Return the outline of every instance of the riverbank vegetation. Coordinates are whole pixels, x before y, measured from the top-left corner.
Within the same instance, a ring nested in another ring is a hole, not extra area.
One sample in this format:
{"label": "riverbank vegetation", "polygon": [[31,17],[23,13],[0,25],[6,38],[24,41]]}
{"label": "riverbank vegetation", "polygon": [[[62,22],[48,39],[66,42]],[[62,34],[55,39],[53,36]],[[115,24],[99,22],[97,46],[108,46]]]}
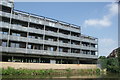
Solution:
{"label": "riverbank vegetation", "polygon": [[116,73],[120,73],[120,48],[118,48],[117,51],[117,57],[106,58],[105,56],[100,56],[99,58],[99,62],[101,65],[101,69],[106,69],[108,73],[109,72]]}
{"label": "riverbank vegetation", "polygon": [[2,75],[58,75],[71,74],[78,74],[85,75],[90,74],[88,75],[92,74],[90,75],[94,74],[98,74],[99,76],[100,72],[100,69],[82,69],[76,70],[78,69],[74,70],[72,69],[58,70],[49,69],[47,70],[38,70],[24,69],[16,69],[9,67],[6,69],[2,69]]}

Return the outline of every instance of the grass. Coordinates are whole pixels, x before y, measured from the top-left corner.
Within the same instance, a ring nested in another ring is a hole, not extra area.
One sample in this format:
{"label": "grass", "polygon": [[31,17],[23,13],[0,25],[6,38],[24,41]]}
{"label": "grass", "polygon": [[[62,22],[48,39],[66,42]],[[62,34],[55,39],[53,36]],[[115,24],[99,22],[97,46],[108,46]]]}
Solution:
{"label": "grass", "polygon": [[69,68],[70,69],[60,70],[49,69],[45,70],[40,70],[26,69],[15,69],[11,67],[9,67],[6,69],[2,68],[2,75],[58,75],[71,74],[79,74],[83,75],[92,74],[100,74],[100,69],[82,69],[76,70],[78,69],[74,70]]}

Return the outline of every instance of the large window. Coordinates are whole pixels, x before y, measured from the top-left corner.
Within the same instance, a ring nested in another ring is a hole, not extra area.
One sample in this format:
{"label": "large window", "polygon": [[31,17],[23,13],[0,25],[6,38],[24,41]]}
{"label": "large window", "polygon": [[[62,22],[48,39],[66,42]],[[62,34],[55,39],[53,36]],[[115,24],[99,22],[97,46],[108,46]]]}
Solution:
{"label": "large window", "polygon": [[20,46],[20,44],[18,43],[11,42],[10,47],[16,48],[14,47],[19,48]]}
{"label": "large window", "polygon": [[2,34],[8,35],[8,32],[6,31],[0,31],[1,35]]}
{"label": "large window", "polygon": [[29,32],[28,38],[38,39],[42,40],[43,39],[43,35],[36,34],[30,33]]}
{"label": "large window", "polygon": [[18,33],[12,33],[13,36],[20,36],[20,34]]}
{"label": "large window", "polygon": [[42,45],[34,44],[29,43],[27,47],[28,49],[32,49],[41,50],[43,49],[43,46]]}
{"label": "large window", "polygon": [[28,49],[32,49],[32,45],[29,44],[27,47]]}
{"label": "large window", "polygon": [[95,51],[91,51],[91,55],[95,55]]}
{"label": "large window", "polygon": [[7,47],[7,42],[6,41],[2,41],[2,47]]}

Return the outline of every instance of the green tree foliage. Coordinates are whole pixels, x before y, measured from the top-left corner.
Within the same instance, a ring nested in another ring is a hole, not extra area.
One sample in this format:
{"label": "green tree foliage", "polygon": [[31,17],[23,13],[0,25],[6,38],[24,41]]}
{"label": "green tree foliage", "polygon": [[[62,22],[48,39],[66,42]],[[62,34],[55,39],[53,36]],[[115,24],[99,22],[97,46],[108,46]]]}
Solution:
{"label": "green tree foliage", "polygon": [[107,71],[116,73],[120,73],[120,48],[118,48],[117,51],[117,56],[119,57],[115,58],[107,58],[104,56],[100,56],[99,58],[99,62],[101,66],[101,69],[107,69]]}
{"label": "green tree foliage", "polygon": [[117,73],[119,73],[120,69],[119,71],[119,66],[118,59],[116,58],[110,58],[108,59],[107,60],[107,68],[106,66],[107,70],[107,71]]}
{"label": "green tree foliage", "polygon": [[106,59],[106,56],[100,56],[99,59]]}
{"label": "green tree foliage", "polygon": [[117,50],[117,53],[119,65],[119,70],[120,68],[120,46]]}

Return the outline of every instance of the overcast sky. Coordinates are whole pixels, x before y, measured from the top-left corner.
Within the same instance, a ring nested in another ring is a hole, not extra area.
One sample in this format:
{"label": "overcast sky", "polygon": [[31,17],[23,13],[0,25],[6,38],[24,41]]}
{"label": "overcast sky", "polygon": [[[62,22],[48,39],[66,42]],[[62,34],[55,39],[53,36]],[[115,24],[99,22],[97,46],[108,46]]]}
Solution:
{"label": "overcast sky", "polygon": [[81,26],[81,30],[82,34],[89,35],[95,37],[97,37],[99,40],[99,56],[107,56],[113,49],[117,48],[118,44],[118,11],[117,7],[118,7],[116,3],[108,2],[15,2],[15,9],[27,12],[52,18],[66,22],[74,24],[79,25]]}

